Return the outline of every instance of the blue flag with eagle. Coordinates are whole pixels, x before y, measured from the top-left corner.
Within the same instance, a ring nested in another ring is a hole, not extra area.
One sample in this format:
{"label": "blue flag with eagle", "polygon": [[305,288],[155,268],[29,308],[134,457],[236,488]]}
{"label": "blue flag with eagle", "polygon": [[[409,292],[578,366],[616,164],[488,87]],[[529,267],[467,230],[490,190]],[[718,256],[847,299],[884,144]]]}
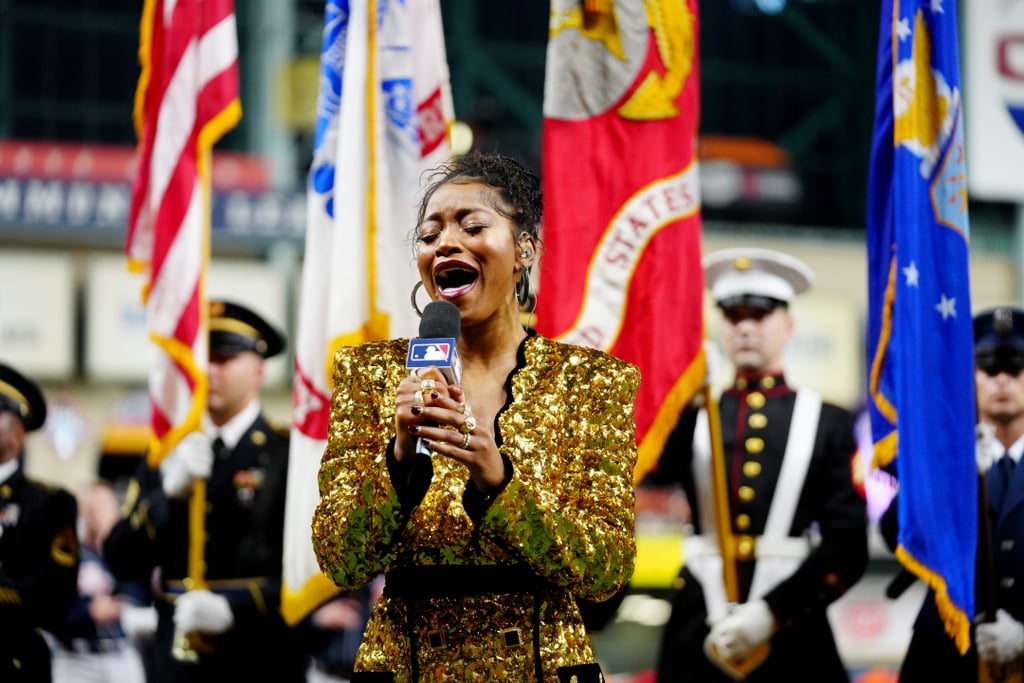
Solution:
{"label": "blue flag with eagle", "polygon": [[867,226],[869,294],[868,360],[871,422],[876,465],[894,464],[900,484],[898,557],[902,564],[934,589],[938,610],[961,653],[969,645],[969,624],[974,612],[974,565],[978,531],[973,346],[969,278],[969,238],[956,3],[952,0],[883,0],[878,56],[875,122],[869,181]]}

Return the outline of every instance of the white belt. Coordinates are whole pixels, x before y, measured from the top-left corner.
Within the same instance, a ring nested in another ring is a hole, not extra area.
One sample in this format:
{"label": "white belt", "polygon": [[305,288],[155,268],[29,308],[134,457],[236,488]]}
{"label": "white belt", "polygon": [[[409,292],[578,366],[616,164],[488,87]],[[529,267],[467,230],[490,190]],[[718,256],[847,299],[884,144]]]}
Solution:
{"label": "white belt", "polygon": [[[759,536],[733,536],[734,543],[738,546],[745,542],[752,542],[753,546],[748,552],[737,553],[741,559],[780,558],[801,559],[807,557],[811,550],[811,545],[808,539],[804,537],[790,537],[778,538]],[[683,557],[684,561],[694,558],[721,555],[721,550],[718,539],[712,536],[697,535],[683,537]]]}

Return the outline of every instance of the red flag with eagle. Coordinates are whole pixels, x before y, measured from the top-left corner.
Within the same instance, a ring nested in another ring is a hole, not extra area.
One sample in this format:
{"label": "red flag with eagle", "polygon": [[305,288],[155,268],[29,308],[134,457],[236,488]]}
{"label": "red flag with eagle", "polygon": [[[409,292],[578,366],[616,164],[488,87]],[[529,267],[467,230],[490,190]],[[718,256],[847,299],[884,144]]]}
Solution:
{"label": "red flag with eagle", "polygon": [[539,280],[537,331],[560,340],[600,348],[639,366],[643,376],[635,412],[638,452],[637,481],[654,465],[683,407],[701,386],[705,373],[703,350],[703,278],[700,262],[700,206],[695,146],[698,116],[698,28],[696,0],[553,0],[544,99],[543,177],[545,197],[544,258]]}
{"label": "red flag with eagle", "polygon": [[140,27],[140,73],[136,94],[134,116],[139,146],[139,165],[133,188],[126,246],[130,269],[148,274],[143,292],[149,335],[156,349],[149,376],[152,428],[148,457],[152,464],[158,463],[186,433],[197,430],[206,404],[208,339],[205,298],[205,275],[209,259],[209,208],[211,148],[240,118],[237,34],[233,0],[145,0]]}

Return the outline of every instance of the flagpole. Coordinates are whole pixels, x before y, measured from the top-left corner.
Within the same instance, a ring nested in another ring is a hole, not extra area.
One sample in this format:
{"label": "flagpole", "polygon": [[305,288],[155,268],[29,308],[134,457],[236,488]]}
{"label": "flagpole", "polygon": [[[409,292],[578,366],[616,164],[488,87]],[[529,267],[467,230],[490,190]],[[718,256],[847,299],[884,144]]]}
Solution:
{"label": "flagpole", "polygon": [[[721,421],[717,401],[713,394],[710,381],[706,381],[702,388],[708,425],[710,445],[711,483],[714,517],[722,564],[722,578],[727,603],[730,610],[740,603],[740,595],[736,564],[737,542],[732,532],[729,508],[729,490],[726,475],[724,449],[722,441]],[[747,675],[763,663],[770,653],[770,641],[766,641],[757,647],[742,661],[729,661],[729,668]]]}
{"label": "flagpole", "polygon": [[[997,606],[996,597],[996,585],[993,553],[992,548],[992,532],[989,511],[989,504],[986,473],[978,473],[978,512],[979,518],[978,555],[980,559],[979,572],[977,578],[979,585],[978,595],[983,602],[977,609],[983,623],[995,623]],[[978,683],[989,683],[1008,681],[1006,665],[995,662],[987,662],[978,657]]]}
{"label": "flagpole", "polygon": [[739,588],[736,567],[736,541],[732,533],[728,499],[728,486],[726,476],[719,409],[709,382],[705,382],[702,388],[709,431],[710,443],[711,482],[714,519],[722,562],[722,570],[726,599],[731,605],[739,602]]}
{"label": "flagpole", "polygon": [[[186,591],[206,589],[205,570],[206,566],[205,557],[206,532],[205,524],[207,501],[207,479],[195,479],[189,498],[187,575],[184,583]],[[203,218],[201,266],[198,283],[198,301],[200,313],[200,333],[208,339],[209,321],[209,310],[206,286],[206,276],[211,256],[211,204],[212,182],[212,148],[207,148],[202,151],[199,167],[205,167],[209,172],[199,174],[202,196]],[[198,633],[176,633],[172,649],[172,656],[179,661],[193,662],[198,660],[198,653],[193,643],[202,636]],[[208,394],[204,391],[200,392],[203,403],[202,410],[206,411]],[[203,374],[208,378],[208,363]]]}

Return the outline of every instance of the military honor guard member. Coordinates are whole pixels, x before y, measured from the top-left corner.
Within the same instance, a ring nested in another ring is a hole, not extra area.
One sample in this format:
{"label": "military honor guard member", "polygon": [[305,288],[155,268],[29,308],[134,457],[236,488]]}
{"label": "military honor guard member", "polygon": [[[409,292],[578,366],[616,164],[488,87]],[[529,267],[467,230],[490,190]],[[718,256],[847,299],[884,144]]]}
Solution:
{"label": "military honor guard member", "polygon": [[[1021,680],[1024,654],[1024,474],[1018,464],[1024,451],[1024,309],[1000,306],[980,313],[974,317],[975,374],[978,426],[977,462],[988,504],[987,519],[980,510],[979,547],[977,556],[975,598],[977,611],[969,650],[962,656],[947,633],[935,603],[935,592],[929,591],[915,621],[911,640],[900,671],[900,682],[909,683],[944,680],[967,682]],[[898,540],[898,505],[895,498],[878,523],[889,548],[895,550]]]}
{"label": "military honor guard member", "polygon": [[[788,302],[809,288],[814,276],[808,265],[782,252],[742,247],[708,254],[703,261],[706,283],[723,315],[719,341],[735,368],[735,379],[718,400],[726,491],[714,492],[707,411],[688,407],[668,441],[655,471],[646,478],[651,485],[681,483],[691,508],[694,533],[684,539],[684,565],[674,587],[672,613],[664,631],[657,668],[659,682],[743,680],[772,682],[789,680],[848,681],[847,671],[839,656],[825,609],[863,576],[868,558],[866,509],[853,418],[849,411],[823,401],[817,392],[787,385],[782,354],[795,329]],[[726,498],[728,529],[716,533],[715,495]],[[723,567],[722,540],[730,544],[735,565]],[[735,588],[727,591],[722,568],[735,570]]]}
{"label": "military honor guard member", "polygon": [[65,490],[35,481],[25,476],[22,462],[26,434],[42,426],[46,417],[46,404],[38,385],[8,365],[0,364],[0,680],[5,683],[28,682],[35,683],[51,681],[50,650],[41,630],[52,631],[62,623],[77,594],[76,583],[79,559],[76,531],[77,506],[74,497]]}
{"label": "military honor guard member", "polygon": [[119,517],[119,503],[115,489],[107,481],[93,481],[78,490],[78,533],[80,557],[77,585],[78,593],[61,627],[53,632],[53,676],[58,683],[145,683],[146,677],[143,661],[131,630],[123,627],[139,615],[146,615],[155,631],[155,610],[148,606],[151,592],[148,582],[139,581],[123,583],[115,581],[101,553],[103,542]]}
{"label": "military honor guard member", "polygon": [[[210,304],[209,397],[202,431],[188,435],[156,468],[144,463],[129,487],[124,513],[105,543],[104,552],[114,574],[121,579],[147,577],[158,567],[162,593],[157,600],[159,619],[154,643],[160,660],[153,663],[154,672],[170,681],[272,680],[277,682],[304,681],[307,661],[294,631],[286,627],[279,614],[288,447],[287,428],[275,429],[262,413],[260,398],[265,360],[285,350],[284,334],[248,308],[233,302],[215,301]],[[206,587],[193,586],[189,560],[190,543],[199,542],[202,552]],[[196,522],[190,511],[194,483],[206,481],[205,508],[199,512],[202,538],[194,538]]]}

